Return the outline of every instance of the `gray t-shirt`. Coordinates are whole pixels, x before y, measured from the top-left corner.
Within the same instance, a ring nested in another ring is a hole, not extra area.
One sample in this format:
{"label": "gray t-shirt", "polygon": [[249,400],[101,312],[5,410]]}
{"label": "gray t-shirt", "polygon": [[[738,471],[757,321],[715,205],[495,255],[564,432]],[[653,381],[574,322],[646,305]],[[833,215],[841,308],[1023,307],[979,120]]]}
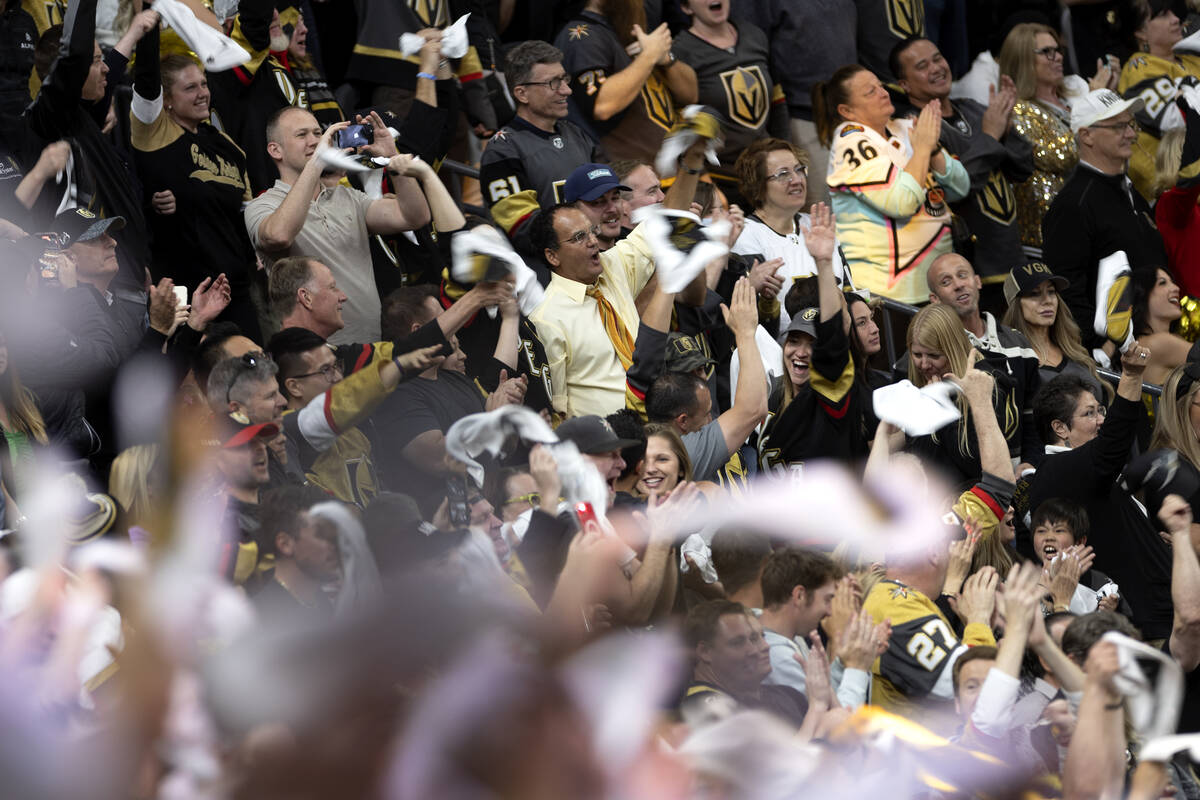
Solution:
{"label": "gray t-shirt", "polygon": [[285,251],[266,252],[257,236],[259,225],[281,205],[291,187],[278,179],[272,187],[248,204],[244,212],[246,227],[252,242],[269,269],[273,261],[289,256],[304,256],[318,260],[330,269],[339,288],[349,298],[343,308],[344,328],[328,338],[329,342],[336,345],[380,341],[381,303],[375,281],[366,220],[368,208],[373,201],[363,192],[340,185],[323,188],[310,206],[305,222],[290,248]]}
{"label": "gray t-shirt", "polygon": [[693,468],[693,481],[716,481],[717,472],[728,460],[730,456],[723,433],[717,420],[713,420],[700,430],[684,434],[682,438]]}

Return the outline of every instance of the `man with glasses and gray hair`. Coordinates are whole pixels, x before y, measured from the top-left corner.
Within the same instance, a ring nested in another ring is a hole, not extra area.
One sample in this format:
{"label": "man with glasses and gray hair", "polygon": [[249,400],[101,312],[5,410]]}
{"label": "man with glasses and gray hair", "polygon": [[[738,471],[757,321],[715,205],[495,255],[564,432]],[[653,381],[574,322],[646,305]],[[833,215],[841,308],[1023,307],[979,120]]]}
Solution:
{"label": "man with glasses and gray hair", "polygon": [[528,41],[518,45],[507,54],[505,75],[517,107],[516,116],[491,139],[481,158],[480,179],[483,198],[493,217],[513,239],[533,212],[564,201],[562,189],[568,175],[578,164],[598,161],[601,151],[590,135],[566,118],[571,91],[570,78],[562,67],[562,51],[544,41]]}
{"label": "man with glasses and gray hair", "polygon": [[1168,263],[1164,245],[1147,201],[1135,190],[1126,170],[1139,129],[1133,116],[1144,106],[1142,98],[1124,99],[1108,89],[1098,89],[1078,99],[1072,104],[1071,127],[1078,143],[1079,165],[1055,198],[1042,221],[1043,259],[1053,272],[1069,280],[1069,284],[1060,294],[1081,326],[1083,344],[1095,353],[1099,350],[1112,359],[1116,346],[1093,329],[1100,260],[1123,250],[1133,271],[1152,270]]}

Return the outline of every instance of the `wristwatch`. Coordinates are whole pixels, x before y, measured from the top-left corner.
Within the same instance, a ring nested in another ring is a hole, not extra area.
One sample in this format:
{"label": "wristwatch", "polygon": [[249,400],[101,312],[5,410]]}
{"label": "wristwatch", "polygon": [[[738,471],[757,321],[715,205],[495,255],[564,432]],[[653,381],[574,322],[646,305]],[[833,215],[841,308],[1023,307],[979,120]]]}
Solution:
{"label": "wristwatch", "polygon": [[667,61],[663,68],[668,69],[676,63],[677,59],[676,55],[670,49],[667,54]]}

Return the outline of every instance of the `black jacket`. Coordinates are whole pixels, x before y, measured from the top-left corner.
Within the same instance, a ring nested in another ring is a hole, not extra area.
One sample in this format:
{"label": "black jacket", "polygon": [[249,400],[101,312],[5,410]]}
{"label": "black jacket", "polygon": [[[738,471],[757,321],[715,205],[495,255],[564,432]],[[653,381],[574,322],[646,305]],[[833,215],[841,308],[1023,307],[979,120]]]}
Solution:
{"label": "black jacket", "polygon": [[1172,554],[1141,507],[1117,482],[1127,460],[1142,412],[1142,405],[1118,396],[1111,406],[1101,431],[1095,439],[1070,451],[1048,456],[1033,477],[1028,507],[1032,513],[1046,498],[1062,497],[1083,505],[1089,516],[1088,542],[1095,550],[1094,568],[1111,576],[1133,609],[1133,621],[1147,640],[1170,636],[1173,623],[1173,603],[1170,595]]}
{"label": "black jacket", "polygon": [[1081,329],[1083,343],[1090,348],[1102,346],[1104,338],[1094,332],[1093,321],[1096,309],[1095,296],[1099,260],[1117,251],[1125,251],[1133,270],[1152,270],[1168,263],[1163,243],[1149,206],[1124,175],[1106,175],[1080,163],[1052,203],[1042,222],[1044,260],[1053,272],[1068,279],[1071,285],[1061,293]]}
{"label": "black jacket", "polygon": [[[144,280],[144,269],[149,261],[147,228],[142,209],[140,184],[128,158],[100,132],[108,104],[83,102],[81,95],[93,58],[97,0],[71,0],[65,19],[61,50],[35,99],[25,111],[30,130],[41,146],[60,139],[69,140],[75,161],[72,177],[77,187],[77,203],[104,217],[122,216],[126,222],[125,227],[114,233],[121,270],[118,283],[139,288]],[[105,62],[109,65],[108,86],[113,87],[118,83],[126,59],[111,50]]]}

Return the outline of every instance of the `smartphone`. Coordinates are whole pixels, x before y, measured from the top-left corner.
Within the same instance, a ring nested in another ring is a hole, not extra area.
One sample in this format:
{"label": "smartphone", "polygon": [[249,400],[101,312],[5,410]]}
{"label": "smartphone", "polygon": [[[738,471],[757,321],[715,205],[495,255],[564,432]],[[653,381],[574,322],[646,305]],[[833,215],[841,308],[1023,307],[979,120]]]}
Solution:
{"label": "smartphone", "polygon": [[575,511],[578,518],[581,530],[584,530],[587,522],[599,523],[597,516],[591,503],[585,502],[579,502],[575,504]]}
{"label": "smartphone", "polygon": [[68,234],[55,232],[34,233],[34,237],[41,240],[43,244],[43,253],[38,259],[38,265],[41,278],[49,283],[58,281],[59,262],[61,258],[60,254],[70,246],[71,238]]}
{"label": "smartphone", "polygon": [[446,479],[447,489],[448,511],[451,524],[456,528],[467,528],[470,523],[470,511],[468,506],[466,477],[461,475],[453,475]]}
{"label": "smartphone", "polygon": [[186,286],[179,286],[177,285],[172,288],[177,299],[177,306],[181,308],[187,305],[187,298],[188,290]]}
{"label": "smartphone", "polygon": [[352,148],[373,144],[373,127],[365,124],[353,124],[337,132],[335,139],[337,148]]}

